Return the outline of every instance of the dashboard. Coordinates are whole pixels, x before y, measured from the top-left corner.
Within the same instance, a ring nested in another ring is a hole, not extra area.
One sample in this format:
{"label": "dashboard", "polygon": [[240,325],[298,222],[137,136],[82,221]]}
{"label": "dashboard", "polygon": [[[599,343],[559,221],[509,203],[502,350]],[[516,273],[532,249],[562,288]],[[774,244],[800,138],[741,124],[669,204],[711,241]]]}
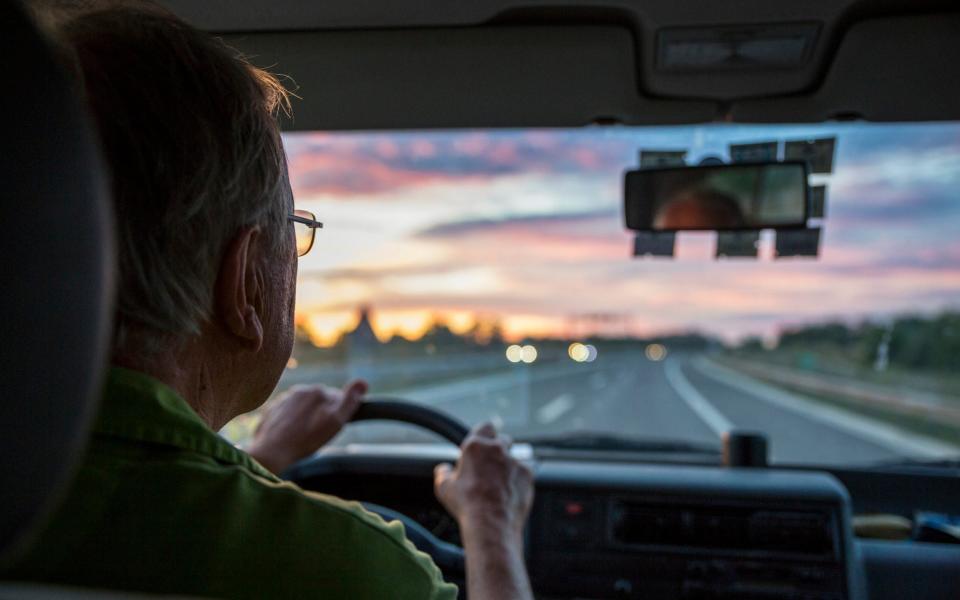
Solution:
{"label": "dashboard", "polygon": [[[960,477],[940,478],[768,468],[725,468],[685,464],[648,464],[636,462],[534,457],[528,446],[518,458],[528,460],[536,473],[536,495],[526,534],[526,559],[536,597],[546,599],[664,598],[686,600],[724,598],[814,600],[882,600],[911,597],[956,598],[960,589],[960,545],[857,540],[853,535],[852,514],[928,499],[926,506],[938,509],[955,504],[960,492]],[[411,519],[407,529],[419,528],[445,546],[460,543],[457,526],[432,495],[432,473],[435,463],[456,460],[457,448],[442,445],[404,446],[359,445],[328,449],[292,469],[286,476],[307,489],[384,506]],[[463,584],[462,555],[459,560],[436,560],[449,580]]]}
{"label": "dashboard", "polygon": [[852,554],[849,497],[841,484],[828,474],[783,472],[765,469],[725,469],[685,466],[574,464],[545,464],[538,473],[537,490],[540,499],[530,518],[528,566],[536,589],[546,595],[605,598],[715,598],[831,600],[863,598],[862,587]]}

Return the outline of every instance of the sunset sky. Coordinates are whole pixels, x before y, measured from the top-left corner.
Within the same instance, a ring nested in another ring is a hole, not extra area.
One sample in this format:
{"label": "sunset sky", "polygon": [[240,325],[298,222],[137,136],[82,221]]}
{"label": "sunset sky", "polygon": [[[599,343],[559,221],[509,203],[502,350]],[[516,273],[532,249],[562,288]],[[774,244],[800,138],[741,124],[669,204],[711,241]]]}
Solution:
{"label": "sunset sky", "polygon": [[[773,335],[785,326],[832,318],[855,319],[960,306],[960,125],[838,125],[779,127],[715,125],[694,127],[378,133],[297,133],[284,135],[297,206],[314,212],[324,225],[310,254],[300,260],[297,317],[317,343],[327,344],[354,325],[358,306],[372,306],[375,332],[383,339],[395,334],[416,337],[438,316],[456,330],[467,330],[476,318],[499,319],[510,339],[541,335],[572,337],[593,333],[646,335],[695,330],[734,340],[749,335]],[[715,233],[680,234],[676,259],[632,259],[632,236],[622,228],[622,172],[636,166],[639,149],[688,150],[691,165],[708,156],[728,157],[728,143],[811,138],[836,134],[838,141],[834,175],[812,177],[812,183],[827,183],[827,216],[820,259],[771,260],[771,240],[765,238],[760,260],[713,260]],[[603,321],[583,316],[591,314],[607,315]]]}

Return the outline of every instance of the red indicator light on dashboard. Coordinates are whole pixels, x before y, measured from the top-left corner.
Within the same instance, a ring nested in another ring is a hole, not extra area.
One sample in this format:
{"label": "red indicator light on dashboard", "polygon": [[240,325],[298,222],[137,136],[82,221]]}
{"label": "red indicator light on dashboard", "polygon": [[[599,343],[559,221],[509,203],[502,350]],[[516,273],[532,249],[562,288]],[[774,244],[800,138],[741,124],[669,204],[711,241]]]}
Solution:
{"label": "red indicator light on dashboard", "polygon": [[584,507],[582,503],[578,502],[567,502],[565,505],[565,511],[568,516],[577,516],[583,513]]}

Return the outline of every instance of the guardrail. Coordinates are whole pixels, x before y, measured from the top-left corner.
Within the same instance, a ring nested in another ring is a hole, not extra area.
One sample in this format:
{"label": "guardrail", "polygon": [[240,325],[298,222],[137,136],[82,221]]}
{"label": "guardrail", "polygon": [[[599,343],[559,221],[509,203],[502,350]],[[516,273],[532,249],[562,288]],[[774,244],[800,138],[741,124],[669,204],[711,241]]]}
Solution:
{"label": "guardrail", "polygon": [[960,398],[952,401],[939,400],[931,394],[894,389],[884,390],[873,384],[867,384],[831,375],[799,371],[792,368],[764,363],[755,363],[728,357],[713,357],[719,363],[759,379],[772,383],[784,385],[795,388],[802,392],[832,396],[858,402],[865,405],[900,413],[937,419],[950,424],[960,426]]}

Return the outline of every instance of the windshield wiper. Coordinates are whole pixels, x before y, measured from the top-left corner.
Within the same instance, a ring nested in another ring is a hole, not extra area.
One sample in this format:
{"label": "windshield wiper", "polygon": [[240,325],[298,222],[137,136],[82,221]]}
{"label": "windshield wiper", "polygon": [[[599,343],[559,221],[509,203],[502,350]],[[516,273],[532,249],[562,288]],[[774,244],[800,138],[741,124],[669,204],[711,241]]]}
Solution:
{"label": "windshield wiper", "polygon": [[683,441],[665,440],[649,440],[632,438],[609,433],[584,431],[562,434],[555,434],[526,437],[517,441],[529,444],[535,448],[567,449],[574,450],[620,451],[658,453],[681,453],[704,454],[717,456],[721,454],[719,447],[709,445]]}
{"label": "windshield wiper", "polygon": [[956,458],[930,459],[896,459],[874,463],[869,466],[872,468],[881,469],[903,467],[918,467],[940,469],[960,470],[960,457]]}

